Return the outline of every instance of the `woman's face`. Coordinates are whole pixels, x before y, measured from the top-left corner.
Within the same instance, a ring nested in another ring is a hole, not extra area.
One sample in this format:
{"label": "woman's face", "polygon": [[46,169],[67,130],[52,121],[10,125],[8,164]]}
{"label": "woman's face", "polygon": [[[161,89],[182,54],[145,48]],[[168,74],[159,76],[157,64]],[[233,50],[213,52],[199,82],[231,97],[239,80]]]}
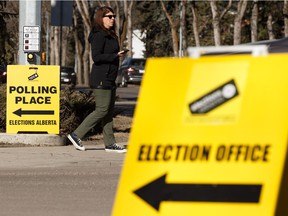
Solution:
{"label": "woman's face", "polygon": [[108,12],[108,13],[104,15],[103,20],[103,24],[106,29],[109,29],[114,26],[116,15],[115,16],[112,12]]}

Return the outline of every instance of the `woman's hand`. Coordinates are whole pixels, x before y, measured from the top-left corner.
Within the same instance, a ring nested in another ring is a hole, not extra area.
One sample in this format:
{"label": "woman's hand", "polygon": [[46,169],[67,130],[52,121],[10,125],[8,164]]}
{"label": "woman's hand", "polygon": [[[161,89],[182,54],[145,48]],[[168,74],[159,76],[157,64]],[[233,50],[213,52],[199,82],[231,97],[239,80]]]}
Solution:
{"label": "woman's hand", "polygon": [[118,52],[118,56],[121,57],[125,56],[125,54],[130,50],[120,50],[122,51]]}

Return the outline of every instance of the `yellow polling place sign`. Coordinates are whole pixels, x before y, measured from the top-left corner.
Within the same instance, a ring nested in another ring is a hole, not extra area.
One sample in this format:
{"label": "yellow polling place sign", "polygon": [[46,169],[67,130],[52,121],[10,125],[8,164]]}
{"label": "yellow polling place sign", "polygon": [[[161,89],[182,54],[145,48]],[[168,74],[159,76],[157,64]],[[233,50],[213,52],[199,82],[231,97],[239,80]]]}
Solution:
{"label": "yellow polling place sign", "polygon": [[252,216],[259,215],[263,216],[288,215],[288,210],[285,206],[288,200],[287,178],[288,92],[288,54],[275,54],[266,56],[256,57],[245,55],[202,57],[198,59],[187,58],[179,59],[164,58],[160,59],[149,59],[146,65],[144,78],[142,82],[129,141],[128,149],[117,192],[113,210],[113,216],[133,215],[142,216],[176,215],[227,216]]}
{"label": "yellow polling place sign", "polygon": [[59,103],[60,97],[60,66],[23,65],[8,65],[7,76],[7,94],[6,117],[6,133],[38,133],[59,134],[59,113],[60,107]]}

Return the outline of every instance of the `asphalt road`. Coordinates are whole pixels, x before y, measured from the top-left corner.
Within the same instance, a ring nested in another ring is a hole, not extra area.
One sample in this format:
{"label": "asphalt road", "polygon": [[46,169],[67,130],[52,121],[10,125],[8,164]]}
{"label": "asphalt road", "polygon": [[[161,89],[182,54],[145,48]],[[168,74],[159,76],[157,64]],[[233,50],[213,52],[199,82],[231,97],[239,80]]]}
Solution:
{"label": "asphalt road", "polygon": [[0,216],[6,216],[79,216],[106,216],[111,215],[119,178],[123,164],[125,154],[110,153],[106,153],[101,145],[96,146],[85,143],[87,151],[83,152],[75,150],[73,146],[49,147],[22,147],[0,148],[1,163],[0,164]]}
{"label": "asphalt road", "polygon": [[[120,100],[129,101],[136,101],[138,97],[140,86],[141,85],[133,85],[129,84],[128,87],[118,87],[116,91],[116,93]],[[91,89],[89,87],[77,86],[74,88],[79,91],[87,92],[88,93]]]}
{"label": "asphalt road", "polygon": [[122,99],[130,101],[136,101],[138,97],[140,86],[138,85],[128,85],[128,87],[126,88],[117,88],[116,94],[118,95],[120,99]]}

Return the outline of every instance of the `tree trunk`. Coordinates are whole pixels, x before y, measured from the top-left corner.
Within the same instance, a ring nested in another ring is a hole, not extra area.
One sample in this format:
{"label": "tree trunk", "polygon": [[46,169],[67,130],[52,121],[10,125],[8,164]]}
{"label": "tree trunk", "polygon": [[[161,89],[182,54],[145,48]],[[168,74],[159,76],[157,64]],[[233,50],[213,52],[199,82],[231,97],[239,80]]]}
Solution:
{"label": "tree trunk", "polygon": [[188,47],[187,44],[187,38],[186,21],[186,8],[187,0],[181,0],[182,6],[182,12],[181,23],[180,23],[182,30],[182,35],[183,41],[182,45],[183,51],[183,56],[188,56],[187,47]]}
{"label": "tree trunk", "polygon": [[122,22],[122,28],[119,33],[119,38],[120,48],[123,49],[124,43],[125,39],[126,41],[127,32],[128,24],[127,17],[128,9],[127,5],[127,1],[122,2],[125,4],[123,6],[124,10],[124,14]]}
{"label": "tree trunk", "polygon": [[219,14],[216,3],[215,1],[211,1],[210,3],[212,14],[213,31],[214,33],[214,40],[215,46],[220,46],[221,44],[220,31],[219,22],[220,24]]}
{"label": "tree trunk", "polygon": [[[118,17],[115,22],[116,26],[115,27],[116,32],[119,38],[120,34],[120,19],[119,14],[120,16],[119,2],[117,1],[115,2],[116,6],[115,11],[118,16]],[[119,42],[120,44],[120,41]]]}
{"label": "tree trunk", "polygon": [[127,8],[127,35],[128,45],[128,49],[130,50],[127,55],[127,56],[132,57],[133,53],[132,55],[132,36],[133,32],[132,23],[132,11],[133,3],[135,2],[131,1],[130,1]]}
{"label": "tree trunk", "polygon": [[1,13],[0,15],[0,24],[1,28],[0,37],[0,64],[5,64],[7,63],[5,58],[6,54],[5,41],[5,35],[7,30],[6,25],[6,23]]}
{"label": "tree trunk", "polygon": [[51,40],[50,59],[50,64],[53,65],[58,65],[60,64],[59,59],[60,61],[59,56],[60,49],[59,42],[59,27],[57,26],[53,27],[52,25],[51,29],[52,29],[51,33],[52,32],[50,40]]}
{"label": "tree trunk", "polygon": [[162,6],[162,8],[168,20],[170,25],[172,38],[173,44],[173,52],[175,57],[179,56],[179,40],[177,32],[177,26],[178,26],[176,21],[173,22],[171,15],[169,14],[163,1],[164,0],[160,0],[160,2]]}
{"label": "tree trunk", "polygon": [[67,54],[67,46],[68,48],[67,40],[64,38],[68,38],[67,37],[69,33],[69,27],[66,27],[62,28],[62,30],[63,31],[62,33],[63,35],[62,36],[63,40],[62,38],[62,45],[61,43],[62,49],[62,55],[61,59],[62,59],[61,65],[65,66],[67,61],[66,62],[67,58],[66,60]]}
{"label": "tree trunk", "polygon": [[253,2],[253,6],[251,18],[251,42],[256,42],[258,37],[257,30],[258,32],[258,0],[254,0]]}
{"label": "tree trunk", "polygon": [[82,59],[83,61],[84,83],[85,86],[89,86],[90,80],[89,82],[90,74],[90,53],[91,55],[90,49],[90,45],[88,41],[88,39],[90,31],[87,29],[86,28],[84,32],[85,42],[84,51]]}
{"label": "tree trunk", "polygon": [[269,38],[269,40],[271,40],[275,39],[273,31],[273,18],[271,13],[268,14],[267,27]]}
{"label": "tree trunk", "polygon": [[50,28],[50,33],[49,37],[50,49],[46,52],[49,52],[50,59],[49,63],[50,61],[50,65],[55,65],[55,56],[54,49],[55,51],[54,36],[54,28],[52,25]]}
{"label": "tree trunk", "polygon": [[78,84],[83,85],[84,82],[83,77],[82,69],[83,65],[81,60],[82,58],[82,54],[83,48],[79,38],[78,39],[78,34],[76,30],[78,27],[77,21],[77,17],[74,9],[73,16],[73,26],[74,30],[73,33],[75,44],[75,69],[76,73],[77,81]]}
{"label": "tree trunk", "polygon": [[196,2],[194,0],[192,3],[192,9],[193,21],[192,26],[193,24],[193,31],[195,42],[196,47],[200,47],[199,31],[198,28],[198,12],[195,6]]}
{"label": "tree trunk", "polygon": [[229,0],[229,1],[226,7],[222,12],[220,15],[220,11],[219,13],[217,6],[217,2],[213,0],[210,3],[212,14],[212,19],[214,35],[214,40],[215,46],[220,46],[221,44],[221,37],[220,22],[223,17],[231,7],[232,3],[232,0]]}
{"label": "tree trunk", "polygon": [[84,85],[87,86],[89,85],[89,81],[90,67],[91,66],[90,59],[90,53],[91,55],[90,49],[90,45],[88,41],[88,37],[90,32],[91,32],[91,26],[90,15],[88,7],[88,2],[79,0],[76,0],[77,7],[83,20],[84,26],[84,41],[85,45],[84,46],[84,50],[82,58],[83,64],[83,69]]}
{"label": "tree trunk", "polygon": [[288,37],[288,5],[287,0],[284,0],[283,12],[284,20],[284,31],[285,37]]}
{"label": "tree trunk", "polygon": [[234,45],[237,45],[241,43],[241,37],[242,19],[247,6],[247,0],[239,0],[237,7],[237,14],[235,15],[234,24]]}

